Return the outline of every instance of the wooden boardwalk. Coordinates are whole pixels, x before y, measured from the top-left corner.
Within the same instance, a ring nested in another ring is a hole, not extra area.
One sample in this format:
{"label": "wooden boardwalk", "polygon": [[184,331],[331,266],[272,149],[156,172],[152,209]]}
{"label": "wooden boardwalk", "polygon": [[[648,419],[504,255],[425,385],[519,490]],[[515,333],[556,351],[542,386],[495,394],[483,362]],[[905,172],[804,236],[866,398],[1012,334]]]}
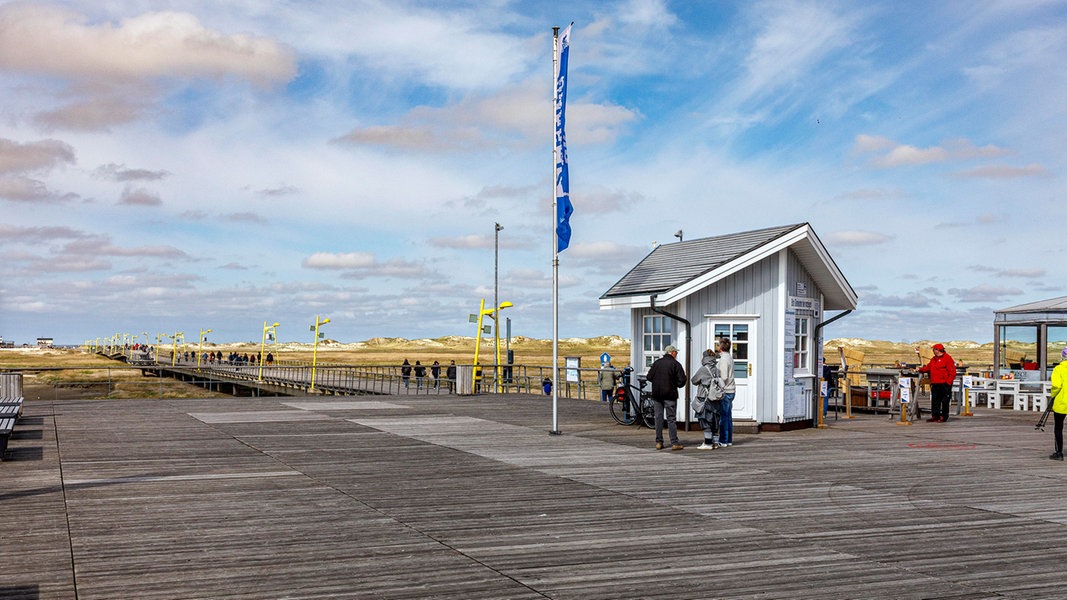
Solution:
{"label": "wooden boardwalk", "polygon": [[832,598],[1065,598],[1063,547],[1067,512],[1067,465],[1048,460],[1052,434],[1033,431],[1037,415],[988,410],[944,424],[895,425],[884,415],[865,415],[818,430],[738,435],[734,448],[699,452],[700,432],[682,432],[684,452],[654,451],[650,430],[616,426],[601,403],[560,399],[559,422],[563,435],[551,435],[551,400],[544,396],[408,396],[138,400],[29,400],[0,473],[0,599],[231,598],[260,599],[365,598],[407,599]]}

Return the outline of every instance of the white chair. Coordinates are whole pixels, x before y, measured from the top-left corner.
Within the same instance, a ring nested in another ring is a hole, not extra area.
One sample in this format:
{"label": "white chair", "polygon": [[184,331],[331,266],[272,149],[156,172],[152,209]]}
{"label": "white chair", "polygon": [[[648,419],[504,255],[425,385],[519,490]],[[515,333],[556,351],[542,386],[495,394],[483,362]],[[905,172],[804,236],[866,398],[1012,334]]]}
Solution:
{"label": "white chair", "polygon": [[1048,405],[1047,403],[1051,388],[1051,382],[1041,382],[1039,385],[1033,384],[1026,385],[1024,392],[1029,399],[1031,410],[1044,412]]}
{"label": "white chair", "polygon": [[1020,404],[1016,401],[1019,395],[1019,382],[1015,380],[997,380],[995,392],[993,395],[997,404],[996,408],[1000,407],[1001,403],[1006,406],[1010,404],[1018,411]]}
{"label": "white chair", "polygon": [[995,387],[993,381],[980,378],[975,378],[972,386],[969,391],[969,399],[972,407],[977,407],[980,403],[985,402],[988,407],[993,407],[994,402],[993,398],[995,395]]}

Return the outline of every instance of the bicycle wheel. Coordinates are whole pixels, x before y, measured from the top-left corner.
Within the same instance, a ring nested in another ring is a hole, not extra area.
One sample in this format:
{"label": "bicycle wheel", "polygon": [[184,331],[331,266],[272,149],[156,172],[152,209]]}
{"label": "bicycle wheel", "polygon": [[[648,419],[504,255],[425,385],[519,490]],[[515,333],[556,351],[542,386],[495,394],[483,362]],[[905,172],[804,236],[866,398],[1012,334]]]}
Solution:
{"label": "bicycle wheel", "polygon": [[650,395],[642,394],[641,403],[641,414],[643,423],[645,427],[652,429],[655,427],[655,405],[651,399]]}
{"label": "bicycle wheel", "polygon": [[633,425],[638,418],[638,413],[634,410],[632,402],[632,395],[627,391],[623,394],[616,393],[611,399],[609,403],[609,411],[614,420],[618,423],[624,425]]}

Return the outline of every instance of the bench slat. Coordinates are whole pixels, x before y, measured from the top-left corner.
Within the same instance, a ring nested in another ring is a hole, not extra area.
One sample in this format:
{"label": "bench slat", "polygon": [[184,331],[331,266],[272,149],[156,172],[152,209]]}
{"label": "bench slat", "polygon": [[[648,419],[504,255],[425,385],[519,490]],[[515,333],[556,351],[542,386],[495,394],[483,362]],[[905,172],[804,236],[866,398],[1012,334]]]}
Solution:
{"label": "bench slat", "polygon": [[0,460],[2,460],[6,452],[9,438],[15,423],[15,418],[0,418]]}

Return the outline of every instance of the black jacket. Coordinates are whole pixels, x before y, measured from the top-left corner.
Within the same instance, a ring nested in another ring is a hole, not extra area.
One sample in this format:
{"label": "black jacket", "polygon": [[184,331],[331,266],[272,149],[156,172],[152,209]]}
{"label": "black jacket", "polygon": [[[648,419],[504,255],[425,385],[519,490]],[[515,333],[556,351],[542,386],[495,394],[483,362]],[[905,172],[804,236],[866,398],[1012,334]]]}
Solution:
{"label": "black jacket", "polygon": [[685,386],[687,382],[687,377],[681,364],[670,354],[666,354],[652,364],[647,374],[647,378],[651,385],[652,399],[657,400],[678,400],[678,388]]}

